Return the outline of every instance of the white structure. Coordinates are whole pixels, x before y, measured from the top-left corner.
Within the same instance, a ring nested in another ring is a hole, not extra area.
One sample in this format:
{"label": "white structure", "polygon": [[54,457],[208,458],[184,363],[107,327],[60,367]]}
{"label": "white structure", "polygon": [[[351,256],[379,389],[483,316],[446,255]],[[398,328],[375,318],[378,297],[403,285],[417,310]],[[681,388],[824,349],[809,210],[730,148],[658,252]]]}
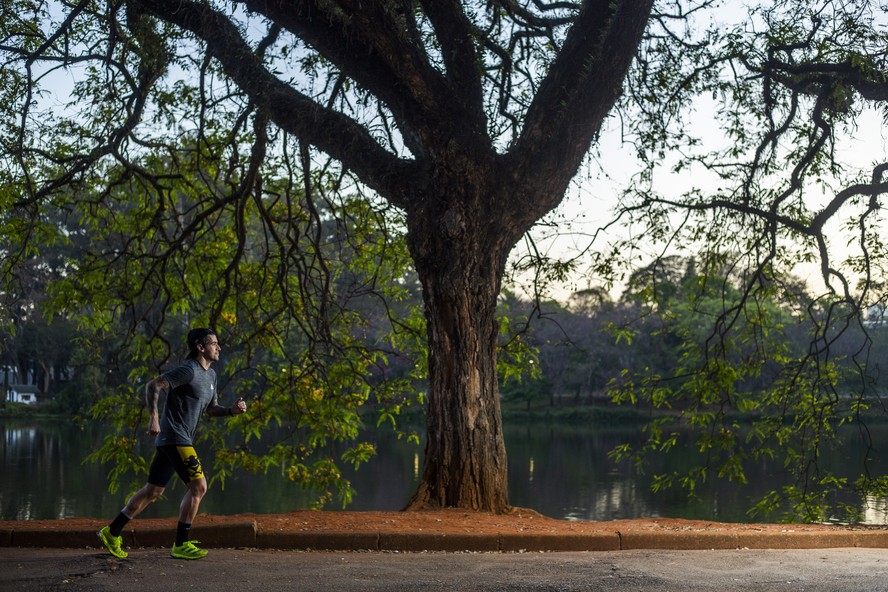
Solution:
{"label": "white structure", "polygon": [[38,390],[35,385],[17,385],[10,385],[7,391],[6,401],[14,403],[36,404]]}
{"label": "white structure", "polygon": [[0,378],[2,381],[0,388],[6,386],[5,400],[12,403],[35,404],[38,402],[37,395],[39,391],[38,387],[34,384],[33,372],[29,371],[25,381],[27,383],[22,385],[18,370],[15,366],[4,366],[0,368]]}

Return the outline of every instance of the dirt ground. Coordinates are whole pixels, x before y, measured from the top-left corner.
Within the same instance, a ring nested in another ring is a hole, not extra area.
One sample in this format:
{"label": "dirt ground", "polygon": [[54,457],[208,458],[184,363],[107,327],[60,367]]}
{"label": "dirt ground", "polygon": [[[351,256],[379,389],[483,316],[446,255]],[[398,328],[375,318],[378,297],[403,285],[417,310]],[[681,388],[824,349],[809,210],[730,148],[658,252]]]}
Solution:
{"label": "dirt ground", "polygon": [[[256,520],[262,527],[282,531],[345,532],[432,532],[445,534],[531,532],[543,534],[579,534],[633,530],[676,531],[763,532],[816,532],[820,531],[884,529],[884,527],[846,526],[819,524],[776,524],[724,523],[708,521],[666,518],[650,518],[596,522],[571,521],[549,518],[531,509],[515,508],[509,513],[500,515],[453,509],[413,512],[339,511],[323,511],[301,510],[289,513],[268,515],[244,514],[225,516],[200,514],[195,521],[195,527]],[[52,530],[91,528],[108,522],[107,518],[73,518],[57,521],[29,521],[30,526]],[[176,520],[172,518],[138,520],[130,525],[137,528],[139,523],[165,524]],[[22,523],[0,521],[0,527],[13,527]]]}
{"label": "dirt ground", "polygon": [[[678,530],[761,531],[770,532],[835,530],[835,525],[813,524],[773,524],[721,523],[706,521],[665,518],[652,518],[598,522],[573,521],[549,518],[531,509],[515,508],[509,513],[500,515],[452,509],[436,511],[406,512],[357,512],[301,511],[285,514],[262,516],[261,523],[285,530],[289,529],[323,531],[371,530],[378,532],[413,532],[427,530],[447,534],[495,532],[538,532],[552,534],[572,534],[633,529]],[[227,517],[205,516],[198,519],[211,521],[224,520]],[[241,514],[240,519],[251,517]],[[868,528],[864,526],[847,528]]]}

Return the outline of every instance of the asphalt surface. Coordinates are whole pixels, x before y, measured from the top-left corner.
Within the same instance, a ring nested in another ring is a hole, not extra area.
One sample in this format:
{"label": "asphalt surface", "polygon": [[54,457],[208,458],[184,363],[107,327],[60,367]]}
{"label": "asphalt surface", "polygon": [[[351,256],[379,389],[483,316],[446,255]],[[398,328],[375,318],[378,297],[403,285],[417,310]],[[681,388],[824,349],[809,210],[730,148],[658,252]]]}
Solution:
{"label": "asphalt surface", "polygon": [[539,553],[468,552],[316,552],[243,549],[212,549],[206,558],[192,562],[170,559],[167,549],[134,549],[125,561],[95,549],[45,548],[4,548],[0,550],[0,591],[166,591],[193,590],[250,592],[275,590],[364,592],[441,591],[640,591],[644,592],[721,591],[776,591],[861,592],[888,591],[888,549],[865,548],[701,550],[697,551],[647,550]]}

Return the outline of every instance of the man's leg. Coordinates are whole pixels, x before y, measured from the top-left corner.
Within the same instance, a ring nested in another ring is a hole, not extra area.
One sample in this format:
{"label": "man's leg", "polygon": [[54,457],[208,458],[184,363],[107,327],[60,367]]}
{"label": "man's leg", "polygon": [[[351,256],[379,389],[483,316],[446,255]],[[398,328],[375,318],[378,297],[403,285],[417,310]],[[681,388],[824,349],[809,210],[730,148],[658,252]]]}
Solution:
{"label": "man's leg", "polygon": [[189,540],[191,525],[198,512],[200,504],[207,490],[207,483],[203,473],[201,464],[193,448],[189,447],[179,447],[178,450],[187,471],[187,475],[180,474],[186,482],[188,490],[185,494],[180,505],[179,520],[175,542],[172,553],[173,557],[183,559],[198,559],[206,556],[207,552],[195,546],[198,541]]}
{"label": "man's leg", "polygon": [[124,508],[113,521],[98,532],[99,537],[106,548],[114,555],[119,558],[126,558],[129,554],[122,549],[122,540],[121,533],[123,528],[130,520],[134,518],[149,504],[155,501],[164,492],[164,487],[159,486],[148,483],[131,497]]}
{"label": "man's leg", "polygon": [[[163,494],[165,487],[160,486],[149,483],[147,483],[130,498],[121,513],[126,515],[129,519],[133,519],[138,515],[150,504],[154,502]],[[119,530],[115,533],[114,528],[112,528],[112,534],[119,534]]]}
{"label": "man's leg", "polygon": [[188,524],[192,523],[198,512],[201,501],[207,491],[207,483],[205,478],[203,477],[191,481],[187,484],[188,490],[184,496],[180,505],[179,520]]}
{"label": "man's leg", "polygon": [[144,510],[151,503],[157,500],[164,491],[166,487],[155,483],[166,483],[175,471],[174,465],[162,454],[158,451],[155,455],[149,470],[149,481],[130,498],[123,509],[108,526],[103,527],[97,534],[105,547],[114,555],[119,558],[126,558],[129,554],[122,549],[122,540],[121,533],[126,524]]}
{"label": "man's leg", "polygon": [[202,477],[191,481],[187,484],[188,490],[184,496],[180,505],[179,521],[177,527],[176,546],[180,546],[186,543],[189,539],[190,531],[192,523],[198,512],[201,501],[207,490],[207,486],[206,479]]}

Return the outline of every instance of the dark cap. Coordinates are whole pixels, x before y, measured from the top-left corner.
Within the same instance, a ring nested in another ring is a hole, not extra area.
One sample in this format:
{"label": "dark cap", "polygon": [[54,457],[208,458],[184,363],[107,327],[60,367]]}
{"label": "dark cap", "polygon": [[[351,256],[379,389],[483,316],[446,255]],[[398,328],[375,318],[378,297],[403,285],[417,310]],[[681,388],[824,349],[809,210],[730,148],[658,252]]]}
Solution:
{"label": "dark cap", "polygon": [[196,328],[189,331],[187,338],[189,348],[193,350],[197,345],[202,344],[205,338],[210,335],[216,335],[213,331],[207,328]]}

